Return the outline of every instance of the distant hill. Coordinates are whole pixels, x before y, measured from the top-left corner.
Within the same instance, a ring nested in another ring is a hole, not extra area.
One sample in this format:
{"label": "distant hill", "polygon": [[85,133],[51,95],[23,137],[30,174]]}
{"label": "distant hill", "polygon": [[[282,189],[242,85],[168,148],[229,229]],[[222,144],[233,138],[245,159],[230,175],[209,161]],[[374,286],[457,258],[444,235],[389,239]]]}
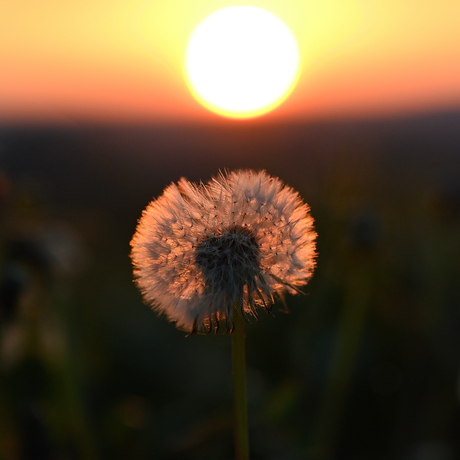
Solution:
{"label": "distant hill", "polygon": [[211,125],[74,126],[70,127],[4,126],[0,128],[0,166],[13,182],[28,180],[32,184],[38,183],[50,201],[61,206],[93,206],[122,211],[134,207],[137,211],[149,198],[158,194],[166,185],[182,176],[195,180],[206,180],[223,168],[248,168],[265,169],[297,188],[305,187],[312,195],[339,170],[348,171],[350,176],[366,174],[366,165],[372,162],[374,168],[381,168],[381,181],[392,179],[392,186],[397,187],[413,177],[424,177],[441,188],[456,189],[460,181],[460,110],[407,117],[365,120],[343,120],[286,124],[269,124],[262,120],[246,123],[222,121]]}

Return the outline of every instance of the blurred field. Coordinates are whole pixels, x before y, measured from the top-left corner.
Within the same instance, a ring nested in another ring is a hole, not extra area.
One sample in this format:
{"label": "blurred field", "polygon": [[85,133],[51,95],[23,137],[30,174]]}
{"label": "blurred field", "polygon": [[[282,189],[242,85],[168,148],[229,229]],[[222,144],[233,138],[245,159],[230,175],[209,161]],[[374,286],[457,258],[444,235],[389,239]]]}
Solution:
{"label": "blurred field", "polygon": [[248,328],[249,406],[252,459],[283,460],[387,460],[454,460],[460,457],[460,113],[440,113],[400,119],[273,125],[260,122],[186,126],[0,127],[0,292],[1,308],[0,365],[0,460],[79,459],[229,459],[233,458],[230,341],[227,335],[188,337],[144,306],[132,282],[128,244],[144,206],[167,185],[181,177],[204,182],[223,168],[263,168],[298,190],[311,207],[318,233],[318,267],[304,298],[288,298],[289,314],[275,312],[276,318],[261,314],[261,321]]}

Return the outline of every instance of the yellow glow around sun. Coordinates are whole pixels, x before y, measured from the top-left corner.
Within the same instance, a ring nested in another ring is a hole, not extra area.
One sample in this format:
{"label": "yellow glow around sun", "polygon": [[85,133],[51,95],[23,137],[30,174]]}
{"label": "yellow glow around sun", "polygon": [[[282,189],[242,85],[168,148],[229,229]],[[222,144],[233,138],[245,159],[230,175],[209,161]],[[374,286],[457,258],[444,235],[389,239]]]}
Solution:
{"label": "yellow glow around sun", "polygon": [[187,83],[194,97],[203,105],[210,110],[226,117],[237,118],[251,118],[267,113],[283,102],[289,95],[297,82],[299,71],[299,52],[297,43],[292,33],[284,23],[270,12],[259,8],[247,6],[237,6],[222,9],[210,15],[195,28],[188,42],[185,59],[185,74]]}

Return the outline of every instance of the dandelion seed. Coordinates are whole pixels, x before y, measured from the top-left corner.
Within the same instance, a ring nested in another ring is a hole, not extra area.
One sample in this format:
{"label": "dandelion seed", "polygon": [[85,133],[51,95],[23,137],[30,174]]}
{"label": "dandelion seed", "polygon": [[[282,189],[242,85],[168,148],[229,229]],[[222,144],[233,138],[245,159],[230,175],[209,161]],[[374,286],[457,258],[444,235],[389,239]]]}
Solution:
{"label": "dandelion seed", "polygon": [[166,188],[162,196],[150,203],[143,213],[131,243],[131,253],[136,281],[146,301],[158,312],[163,313],[181,329],[190,332],[217,330],[220,321],[224,321],[231,328],[234,307],[238,306],[246,317],[257,317],[257,308],[263,308],[270,311],[275,295],[282,300],[286,292],[294,294],[311,278],[315,265],[315,233],[308,205],[304,204],[297,192],[265,173],[247,170],[221,174],[206,184],[197,185],[182,179]]}

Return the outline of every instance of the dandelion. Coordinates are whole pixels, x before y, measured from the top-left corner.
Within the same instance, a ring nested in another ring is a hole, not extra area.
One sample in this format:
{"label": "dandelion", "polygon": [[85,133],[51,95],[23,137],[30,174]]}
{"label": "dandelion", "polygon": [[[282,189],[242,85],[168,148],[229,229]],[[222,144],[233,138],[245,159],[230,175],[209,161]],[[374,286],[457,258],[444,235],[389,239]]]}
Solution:
{"label": "dandelion", "polygon": [[295,294],[311,278],[315,264],[315,233],[308,205],[304,204],[297,192],[266,173],[248,170],[221,174],[206,184],[194,184],[182,179],[166,188],[162,196],[150,203],[143,213],[131,243],[131,253],[136,281],[146,301],[157,311],[164,314],[180,328],[190,333],[204,331],[218,330],[220,322],[224,321],[228,330],[233,328],[236,306],[244,318],[257,317],[260,308],[270,311],[276,297],[283,300],[286,293]]}
{"label": "dandelion", "polygon": [[220,322],[225,321],[228,330],[232,331],[234,404],[235,418],[235,453],[238,460],[249,460],[246,380],[244,318],[257,317],[260,307],[270,311],[276,296],[283,301],[285,293],[296,293],[311,278],[315,264],[315,233],[309,209],[296,192],[265,172],[248,171],[222,173],[207,184],[192,184],[184,179],[166,188],[162,196],[150,203],[143,213],[131,243],[131,254],[137,283],[147,301],[159,312],[163,313],[180,328],[190,333],[214,329],[217,333]]}

